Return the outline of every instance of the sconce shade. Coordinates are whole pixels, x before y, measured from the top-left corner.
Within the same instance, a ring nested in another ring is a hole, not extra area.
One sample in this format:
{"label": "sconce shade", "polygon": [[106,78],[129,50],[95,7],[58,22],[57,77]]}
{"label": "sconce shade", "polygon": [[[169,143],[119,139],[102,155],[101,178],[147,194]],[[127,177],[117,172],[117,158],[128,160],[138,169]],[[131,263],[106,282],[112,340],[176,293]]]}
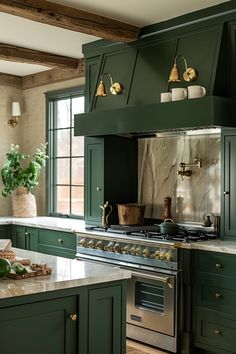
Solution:
{"label": "sconce shade", "polygon": [[169,79],[168,82],[180,82],[180,78],[177,66],[175,63],[170,73]]}
{"label": "sconce shade", "polygon": [[98,96],[103,97],[107,95],[106,89],[104,84],[102,80],[101,80],[97,88],[96,96]]}
{"label": "sconce shade", "polygon": [[18,102],[12,102],[12,117],[17,117],[21,116],[20,103]]}

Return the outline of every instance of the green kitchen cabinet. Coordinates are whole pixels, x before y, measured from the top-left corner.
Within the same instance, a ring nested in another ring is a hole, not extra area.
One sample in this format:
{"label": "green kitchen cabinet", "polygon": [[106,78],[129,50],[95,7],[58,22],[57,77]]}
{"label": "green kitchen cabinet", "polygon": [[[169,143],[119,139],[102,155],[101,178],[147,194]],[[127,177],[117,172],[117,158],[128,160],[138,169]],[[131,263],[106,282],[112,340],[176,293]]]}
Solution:
{"label": "green kitchen cabinet", "polygon": [[10,225],[0,225],[0,239],[11,239],[12,237],[11,232],[12,234],[12,226]]}
{"label": "green kitchen cabinet", "polygon": [[222,132],[221,160],[222,169],[221,198],[221,235],[223,239],[229,239],[236,240],[236,217],[235,219],[236,211],[236,185],[235,181],[236,171],[236,129],[227,129]]}
{"label": "green kitchen cabinet", "polygon": [[38,229],[36,228],[14,225],[13,227],[12,242],[13,246],[19,248],[38,252]]}
{"label": "green kitchen cabinet", "polygon": [[205,354],[209,351],[216,354],[235,354],[236,342],[235,332],[236,330],[236,285],[235,261],[235,255],[214,252],[200,251],[195,251],[194,255],[193,292],[193,314],[194,342],[196,347],[203,349]]}
{"label": "green kitchen cabinet", "polygon": [[102,208],[99,206],[103,206],[106,201],[112,206],[112,212],[109,216],[108,222],[111,224],[118,224],[117,203],[128,203],[137,202],[137,140],[115,136],[97,137],[96,138],[86,137],[85,142],[85,223],[100,226],[102,219]]}
{"label": "green kitchen cabinet", "polygon": [[77,354],[76,347],[77,323],[70,318],[70,315],[76,314],[76,296],[70,296],[64,298],[24,304],[0,309],[0,333],[1,351],[8,354],[23,353],[28,354],[32,353],[37,354]]}
{"label": "green kitchen cabinet", "polygon": [[125,354],[126,342],[125,330],[126,322],[125,310],[126,308],[126,281],[122,280],[118,281],[64,289],[23,296],[16,296],[4,299],[0,298],[0,331],[1,353],[13,354],[17,353],[36,354]]}
{"label": "green kitchen cabinet", "polygon": [[38,250],[39,252],[68,258],[75,258],[76,250],[76,235],[73,233],[61,231],[52,230],[44,229],[38,229]]}

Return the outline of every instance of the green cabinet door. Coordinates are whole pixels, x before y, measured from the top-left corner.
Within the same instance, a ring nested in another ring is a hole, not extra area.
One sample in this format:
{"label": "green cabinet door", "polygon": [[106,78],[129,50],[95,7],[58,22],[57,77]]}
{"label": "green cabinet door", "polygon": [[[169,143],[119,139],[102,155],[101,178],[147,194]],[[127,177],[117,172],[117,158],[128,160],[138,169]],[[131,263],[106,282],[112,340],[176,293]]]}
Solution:
{"label": "green cabinet door", "polygon": [[100,207],[103,203],[104,195],[104,175],[103,144],[104,138],[86,138],[85,141],[85,218],[86,222],[93,224],[94,222],[95,224],[101,219],[102,211]]}
{"label": "green cabinet door", "polygon": [[38,229],[34,228],[29,228],[21,226],[14,226],[13,229],[13,245],[14,247],[38,252]]}
{"label": "green cabinet door", "polygon": [[76,296],[66,297],[66,298],[50,300],[0,309],[0,334],[1,352],[9,354],[23,353],[27,354],[76,354],[76,330],[77,322],[72,320],[69,316],[76,313]]}
{"label": "green cabinet door", "polygon": [[38,250],[39,252],[68,258],[75,258],[76,250],[76,235],[73,233],[66,232],[53,230],[39,229],[38,234]]}
{"label": "green cabinet door", "polygon": [[85,112],[91,111],[90,110],[90,105],[92,104],[93,100],[93,96],[96,89],[96,87],[98,80],[99,66],[101,59],[99,55],[94,57],[88,58],[86,60],[85,79],[86,83],[85,100]]}
{"label": "green cabinet door", "polygon": [[115,286],[106,287],[99,289],[90,290],[89,293],[88,336],[88,354],[118,354],[123,353],[123,346],[125,338],[124,339],[121,323],[122,325],[122,295],[121,288],[119,285]]}
{"label": "green cabinet door", "polygon": [[221,202],[221,233],[223,238],[228,239],[236,239],[236,217],[235,219],[236,211],[236,185],[235,181],[236,171],[236,130],[230,130],[222,132],[222,179]]}
{"label": "green cabinet door", "polygon": [[109,216],[108,222],[111,224],[118,224],[117,203],[128,203],[137,202],[137,140],[115,136],[106,136],[97,138],[85,137],[85,220],[86,224],[101,226],[102,212],[101,206],[107,201],[112,207],[112,212]]}
{"label": "green cabinet door", "polygon": [[12,226],[10,225],[0,225],[0,239],[10,239],[12,238],[11,234],[11,230]]}

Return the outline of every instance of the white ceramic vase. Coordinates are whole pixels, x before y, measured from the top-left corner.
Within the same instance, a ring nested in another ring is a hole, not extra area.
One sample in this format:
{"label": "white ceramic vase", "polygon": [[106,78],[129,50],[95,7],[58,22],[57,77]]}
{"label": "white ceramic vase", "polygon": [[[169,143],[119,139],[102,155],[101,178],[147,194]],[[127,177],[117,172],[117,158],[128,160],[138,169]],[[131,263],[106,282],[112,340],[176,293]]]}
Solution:
{"label": "white ceramic vase", "polygon": [[16,217],[35,217],[37,216],[37,212],[35,196],[25,187],[17,187],[16,192],[13,196],[13,216]]}

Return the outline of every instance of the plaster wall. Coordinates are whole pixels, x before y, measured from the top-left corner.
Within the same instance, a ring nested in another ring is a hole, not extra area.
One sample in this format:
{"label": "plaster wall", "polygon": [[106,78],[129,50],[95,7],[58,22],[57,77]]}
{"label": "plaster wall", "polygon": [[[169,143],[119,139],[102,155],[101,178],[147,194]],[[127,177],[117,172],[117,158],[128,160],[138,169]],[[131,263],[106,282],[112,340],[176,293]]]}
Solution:
{"label": "plaster wall", "polygon": [[[0,86],[1,103],[0,106],[0,118],[4,123],[0,132],[1,147],[0,160],[0,167],[5,159],[5,154],[10,148],[10,143],[19,144],[20,146],[20,150],[31,155],[34,154],[35,150],[41,143],[46,141],[46,106],[45,93],[78,86],[84,86],[84,78],[79,78],[77,79],[69,80],[37,87],[25,90],[24,91],[10,87]],[[32,191],[36,198],[38,215],[46,215],[46,190],[45,169],[43,169],[39,181],[39,186],[35,187]],[[11,102],[18,99],[21,103],[22,116],[18,125],[14,129],[8,126],[7,121],[10,117],[11,111]],[[11,198],[4,198],[0,196],[0,216],[12,215],[11,202]],[[0,180],[0,187],[2,190],[2,185]]]}

